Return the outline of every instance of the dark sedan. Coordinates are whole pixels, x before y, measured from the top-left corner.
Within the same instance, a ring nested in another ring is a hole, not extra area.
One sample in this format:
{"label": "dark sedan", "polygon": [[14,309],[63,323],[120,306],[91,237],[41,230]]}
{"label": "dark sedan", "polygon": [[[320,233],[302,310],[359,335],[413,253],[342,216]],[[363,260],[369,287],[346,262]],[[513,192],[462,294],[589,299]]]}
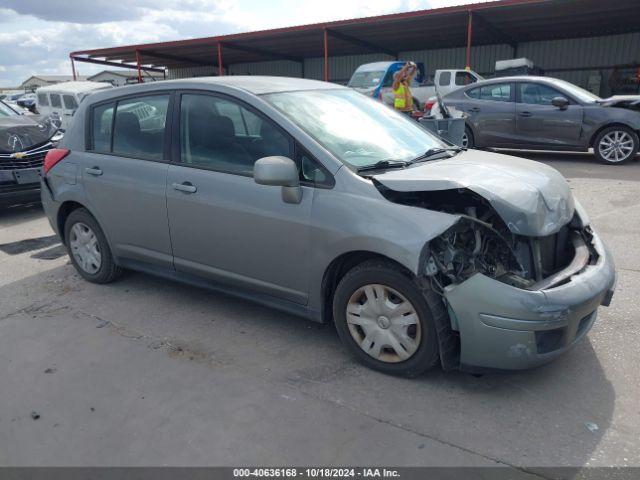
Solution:
{"label": "dark sedan", "polygon": [[603,99],[566,81],[546,77],[522,76],[498,78],[479,82],[451,93],[443,98],[443,105],[463,111],[467,114],[464,143],[470,148],[500,148],[542,150],[587,151],[592,147],[598,160],[608,164],[621,164],[635,157],[640,145],[639,137],[640,125],[640,96],[622,96]]}

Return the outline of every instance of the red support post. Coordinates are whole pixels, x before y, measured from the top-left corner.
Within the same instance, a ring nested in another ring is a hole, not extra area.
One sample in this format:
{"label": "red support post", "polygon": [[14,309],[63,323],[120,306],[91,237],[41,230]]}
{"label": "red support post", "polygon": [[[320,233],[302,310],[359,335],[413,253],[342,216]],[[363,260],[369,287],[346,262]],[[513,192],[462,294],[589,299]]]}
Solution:
{"label": "red support post", "polygon": [[141,59],[140,54],[138,50],[135,51],[136,55],[136,59],[138,78],[138,83],[142,83],[143,82],[142,77],[141,63]]}
{"label": "red support post", "polygon": [[223,61],[222,58],[222,45],[219,41],[217,44],[218,70],[218,75],[220,76],[224,75]]}
{"label": "red support post", "polygon": [[75,66],[74,59],[72,55],[70,55],[70,59],[72,70],[73,79],[74,81],[77,80],[77,76]]}
{"label": "red support post", "polygon": [[328,51],[328,33],[326,27],[323,31],[324,37],[324,70],[324,81],[327,82],[329,81],[329,72]]}
{"label": "red support post", "polygon": [[471,63],[471,54],[472,32],[472,12],[470,9],[468,12],[467,39],[466,54],[466,69],[469,70],[471,69],[470,61]]}

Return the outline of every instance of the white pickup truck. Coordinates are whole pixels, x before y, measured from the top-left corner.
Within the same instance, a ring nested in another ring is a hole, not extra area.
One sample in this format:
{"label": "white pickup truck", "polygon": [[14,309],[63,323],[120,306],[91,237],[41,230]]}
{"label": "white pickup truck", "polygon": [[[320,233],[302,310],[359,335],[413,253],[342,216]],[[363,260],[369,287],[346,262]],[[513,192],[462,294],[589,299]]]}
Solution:
{"label": "white pickup truck", "polygon": [[[407,62],[403,61],[395,61],[393,62],[378,62],[361,65],[354,73],[349,81],[348,86],[366,95],[379,99],[388,105],[393,105],[393,93],[392,88],[393,76]],[[429,111],[437,93],[443,96],[459,88],[484,79],[479,75],[472,71],[457,69],[435,70],[433,82],[426,82],[421,78],[415,78],[411,89],[414,99],[414,104],[417,109]]]}

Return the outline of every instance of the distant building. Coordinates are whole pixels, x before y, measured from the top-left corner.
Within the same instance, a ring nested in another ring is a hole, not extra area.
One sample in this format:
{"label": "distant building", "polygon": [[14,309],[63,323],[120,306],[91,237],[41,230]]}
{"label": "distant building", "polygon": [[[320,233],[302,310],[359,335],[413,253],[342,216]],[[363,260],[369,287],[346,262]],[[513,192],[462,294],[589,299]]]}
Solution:
{"label": "distant building", "polygon": [[[90,76],[86,79],[90,81],[108,83],[116,87],[128,84],[137,83],[138,79],[138,75],[137,70],[105,70]],[[144,71],[142,74],[143,81],[147,82],[159,80],[163,80],[165,76],[161,73]]]}
{"label": "distant building", "polygon": [[[51,85],[55,84],[74,80],[72,75],[35,75],[30,77],[21,84],[18,88],[22,90],[29,91],[34,91],[39,87]],[[77,80],[85,80],[88,78],[85,76],[77,76]]]}

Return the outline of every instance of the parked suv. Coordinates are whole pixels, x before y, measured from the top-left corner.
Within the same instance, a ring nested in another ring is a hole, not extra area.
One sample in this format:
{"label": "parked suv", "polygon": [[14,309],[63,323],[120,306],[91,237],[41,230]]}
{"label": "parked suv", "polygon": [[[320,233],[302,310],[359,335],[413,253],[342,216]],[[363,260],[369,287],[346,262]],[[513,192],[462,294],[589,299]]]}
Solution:
{"label": "parked suv", "polygon": [[89,282],[113,282],[126,267],[225,291],[319,321],[333,321],[344,344],[366,365],[388,373],[412,376],[439,363],[446,369],[520,369],[548,362],[575,344],[593,325],[598,307],[610,303],[615,281],[614,262],[558,171],[538,163],[488,152],[464,151],[445,143],[400,114],[348,88],[309,80],[254,76],[182,80],[126,87],[93,93],[79,107],[60,147],[46,156],[42,198],[49,221],[66,246],[75,269]]}

